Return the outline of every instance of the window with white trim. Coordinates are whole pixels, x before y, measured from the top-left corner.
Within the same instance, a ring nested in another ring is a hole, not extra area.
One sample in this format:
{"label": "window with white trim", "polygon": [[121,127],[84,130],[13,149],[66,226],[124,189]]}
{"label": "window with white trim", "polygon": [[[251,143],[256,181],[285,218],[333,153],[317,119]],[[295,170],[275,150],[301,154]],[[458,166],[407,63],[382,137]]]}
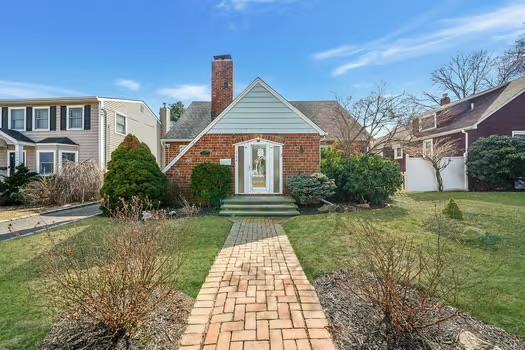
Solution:
{"label": "window with white trim", "polygon": [[54,171],[54,167],[55,161],[54,163],[55,152],[51,151],[38,151],[38,173],[43,176],[53,175]]}
{"label": "window with white trim", "polygon": [[423,143],[423,148],[422,152],[424,156],[431,156],[433,153],[433,140],[431,139],[427,140],[424,140]]}
{"label": "window with white trim", "polygon": [[75,163],[76,161],[77,163],[77,153],[75,152],[61,151],[61,160],[62,164],[69,162]]}
{"label": "window with white trim", "polygon": [[523,138],[525,138],[525,131],[512,131],[512,137]]}
{"label": "window with white trim", "polygon": [[34,126],[34,130],[49,130],[50,128],[49,120],[50,118],[50,108],[48,107],[34,107],[33,110]]}
{"label": "window with white trim", "polygon": [[72,107],[68,106],[67,109],[67,129],[70,130],[78,130],[83,129],[84,121],[84,109],[82,106],[78,106]]}
{"label": "window with white trim", "polygon": [[127,117],[124,115],[117,113],[116,116],[115,127],[116,133],[123,135],[126,135],[127,133]]}
{"label": "window with white trim", "polygon": [[25,107],[21,107],[23,108],[9,108],[9,121],[10,119],[9,127],[10,129],[15,130],[24,131],[25,129],[26,110]]}
{"label": "window with white trim", "polygon": [[403,150],[401,146],[401,145],[398,144],[393,146],[394,152],[394,159],[402,159],[403,157]]}

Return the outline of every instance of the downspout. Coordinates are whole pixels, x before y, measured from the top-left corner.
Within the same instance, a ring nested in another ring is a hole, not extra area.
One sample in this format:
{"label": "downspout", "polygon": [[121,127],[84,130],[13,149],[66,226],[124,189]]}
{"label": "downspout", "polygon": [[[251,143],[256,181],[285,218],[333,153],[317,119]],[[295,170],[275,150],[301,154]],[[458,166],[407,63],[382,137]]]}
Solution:
{"label": "downspout", "polygon": [[465,151],[463,155],[464,159],[464,174],[465,188],[467,191],[469,190],[468,177],[467,165],[466,164],[467,159],[469,142],[468,141],[468,132],[464,129],[461,130],[461,131],[465,136]]}

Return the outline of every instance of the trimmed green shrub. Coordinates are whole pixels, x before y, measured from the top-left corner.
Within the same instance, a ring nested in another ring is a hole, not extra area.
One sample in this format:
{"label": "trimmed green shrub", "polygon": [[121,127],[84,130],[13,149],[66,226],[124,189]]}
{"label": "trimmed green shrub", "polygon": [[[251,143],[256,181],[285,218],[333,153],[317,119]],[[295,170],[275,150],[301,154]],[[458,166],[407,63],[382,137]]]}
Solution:
{"label": "trimmed green shrub", "polygon": [[403,181],[399,166],[396,162],[384,158],[378,155],[362,154],[355,154],[347,158],[342,155],[343,154],[335,149],[324,151],[321,166],[322,172],[330,178],[334,178],[337,189],[334,200],[345,202],[356,202],[360,203],[367,202],[376,206],[383,206],[395,192],[401,189]]}
{"label": "trimmed green shrub", "polygon": [[222,199],[231,191],[232,185],[232,174],[229,166],[206,162],[199,165],[192,170],[191,181],[192,194],[195,200],[199,201],[200,204],[215,207],[220,206]]}
{"label": "trimmed green shrub", "polygon": [[320,199],[328,198],[335,194],[336,186],[334,180],[330,179],[325,175],[321,173],[316,173],[311,175],[303,175],[291,177],[287,181],[287,188],[290,194],[302,205],[316,204],[320,202]]}
{"label": "trimmed green shrub", "polygon": [[20,164],[15,168],[15,172],[11,175],[3,178],[3,181],[0,181],[0,194],[2,201],[6,204],[19,204],[23,203],[23,196],[20,190],[26,185],[33,181],[37,180],[39,177],[37,173],[30,171],[24,164]]}
{"label": "trimmed green shrub", "polygon": [[450,198],[445,205],[444,209],[443,210],[443,214],[449,217],[450,218],[460,220],[464,217],[463,216],[462,212],[453,198]]}
{"label": "trimmed green shrub", "polygon": [[486,189],[497,190],[511,190],[514,186],[514,181],[521,177],[525,177],[525,139],[506,136],[492,136],[487,138],[481,138],[472,145],[468,153],[467,164],[468,174],[475,179],[485,185]]}
{"label": "trimmed green shrub", "polygon": [[108,211],[112,211],[122,206],[122,200],[129,202],[133,197],[137,197],[144,201],[151,202],[152,206],[157,207],[162,205],[165,199],[166,193],[166,178],[160,169],[155,158],[146,144],[142,143],[133,135],[129,134],[112,154],[112,158],[108,165],[107,171],[101,191],[101,195],[104,200],[104,210]]}

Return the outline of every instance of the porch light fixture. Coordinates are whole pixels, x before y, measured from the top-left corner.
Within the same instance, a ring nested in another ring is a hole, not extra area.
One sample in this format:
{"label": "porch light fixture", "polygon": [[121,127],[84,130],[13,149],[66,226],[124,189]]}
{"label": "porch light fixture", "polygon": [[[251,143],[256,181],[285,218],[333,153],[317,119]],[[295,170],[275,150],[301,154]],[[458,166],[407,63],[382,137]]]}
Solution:
{"label": "porch light fixture", "polygon": [[257,136],[256,139],[257,142],[260,142],[261,141],[261,137],[259,136]]}

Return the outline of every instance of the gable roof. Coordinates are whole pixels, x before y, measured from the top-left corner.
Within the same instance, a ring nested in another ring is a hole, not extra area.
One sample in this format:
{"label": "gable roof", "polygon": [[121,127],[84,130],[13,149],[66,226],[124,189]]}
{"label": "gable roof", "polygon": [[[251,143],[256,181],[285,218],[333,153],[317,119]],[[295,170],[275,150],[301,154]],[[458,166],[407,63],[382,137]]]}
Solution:
{"label": "gable roof", "polygon": [[[325,139],[330,140],[336,140],[340,133],[340,125],[337,120],[341,110],[349,118],[353,119],[356,125],[360,127],[353,117],[335,100],[328,100],[324,101],[290,101],[288,102],[319,127],[326,132]],[[207,101],[197,101],[191,103],[187,108],[183,114],[166,135],[164,139],[173,140],[191,140],[197,136],[212,121],[211,116],[211,102]]]}
{"label": "gable roof", "polygon": [[[423,131],[418,133],[417,136],[421,137],[439,134],[444,134],[456,132],[463,129],[476,129],[478,124],[492,115],[524,92],[525,92],[525,77],[507,83],[461,100],[456,101],[433,110],[424,113],[418,118],[423,118],[431,116],[435,114],[439,117],[450,118],[450,119],[437,128]],[[474,104],[472,109],[471,106],[472,102]]]}
{"label": "gable roof", "polygon": [[292,111],[306,123],[311,126],[314,130],[322,136],[326,134],[322,129],[313,122],[295,107],[292,105],[272,88],[260,78],[256,78],[242,93],[233,100],[231,104],[214,119],[196,136],[192,140],[174,159],[169,162],[163,170],[163,173],[167,171],[181,158],[190,150],[197,141],[211,130],[224,116],[228,114],[230,110],[236,106],[255,86],[260,85]]}

